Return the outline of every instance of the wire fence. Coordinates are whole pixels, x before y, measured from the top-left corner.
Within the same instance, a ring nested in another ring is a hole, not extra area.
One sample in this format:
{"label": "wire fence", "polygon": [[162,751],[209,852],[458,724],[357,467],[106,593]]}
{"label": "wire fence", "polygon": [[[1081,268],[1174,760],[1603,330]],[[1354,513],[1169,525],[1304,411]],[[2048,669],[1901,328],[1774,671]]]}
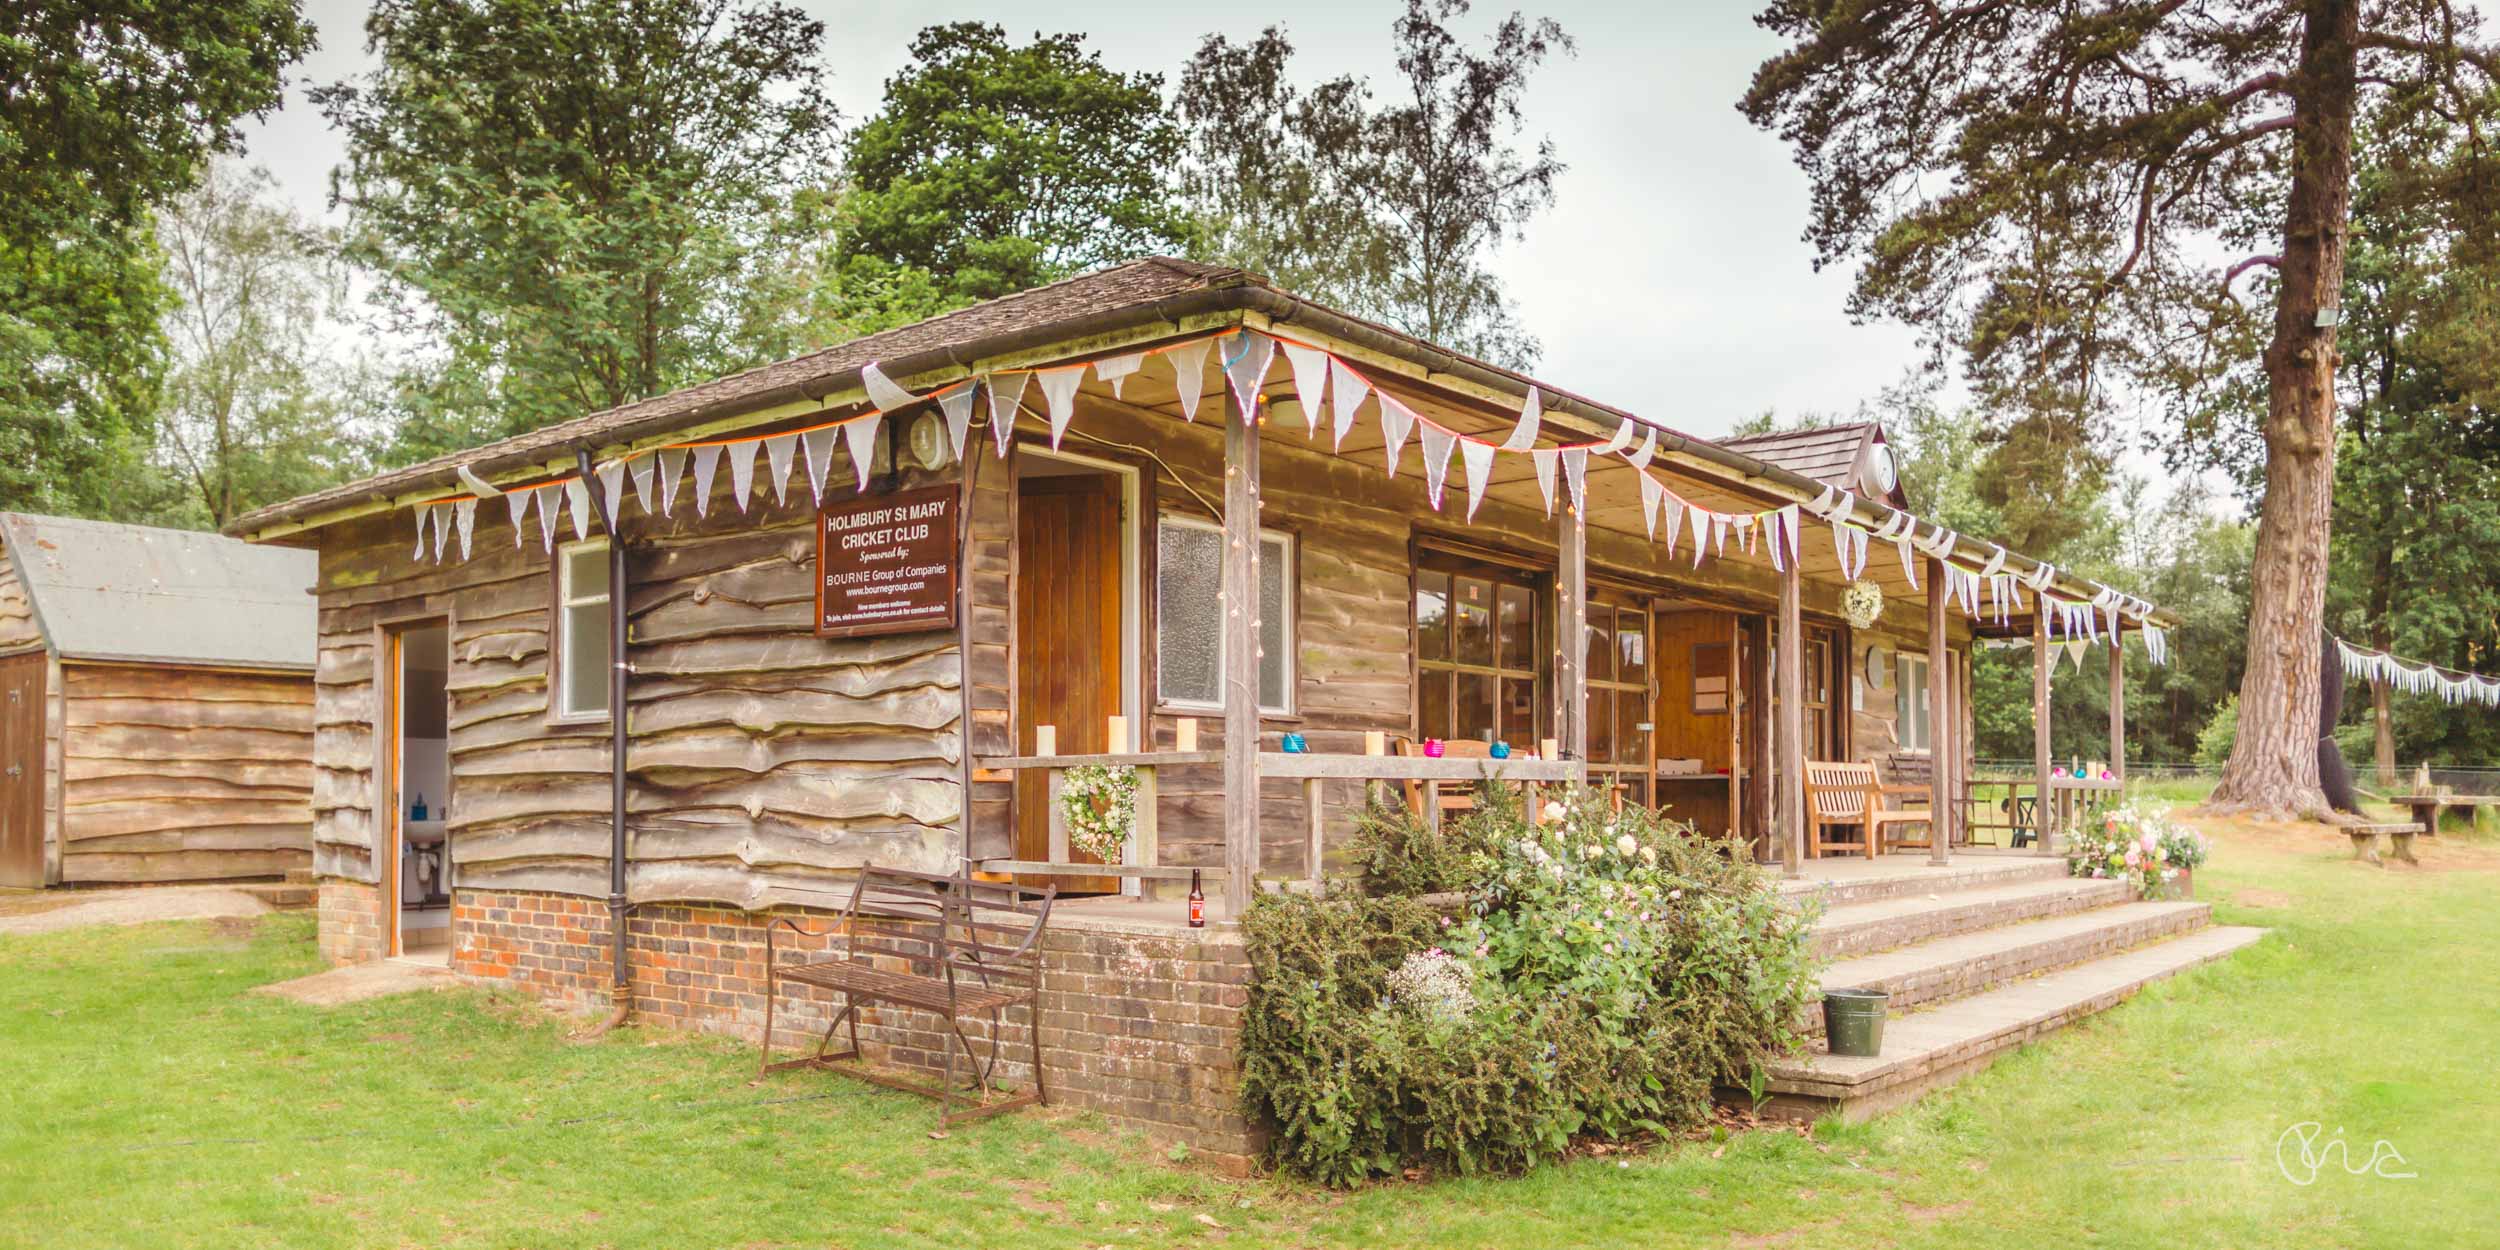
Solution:
{"label": "wire fence", "polygon": [[[2444,787],[2457,794],[2500,794],[2500,767],[2432,766],[2427,769],[2427,785],[2433,789]],[[2421,766],[2397,768],[2390,777],[2382,778],[2375,767],[2365,760],[2353,764],[2354,781],[2361,789],[2383,795],[2413,793],[2425,783]],[[2130,762],[2125,770],[2130,780],[2199,781],[2216,781],[2219,771],[2192,764]],[[1974,760],[1973,779],[1984,782],[2028,780],[2033,776],[2036,762],[2025,757]]]}

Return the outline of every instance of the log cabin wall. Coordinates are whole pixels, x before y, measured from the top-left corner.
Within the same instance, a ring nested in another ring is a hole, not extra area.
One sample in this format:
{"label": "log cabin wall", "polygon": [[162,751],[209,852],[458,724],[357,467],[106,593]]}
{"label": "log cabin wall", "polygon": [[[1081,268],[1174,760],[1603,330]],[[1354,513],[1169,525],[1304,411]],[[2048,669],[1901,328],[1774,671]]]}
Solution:
{"label": "log cabin wall", "polygon": [[315,691],[309,675],[150,665],[67,662],[58,667],[63,750],[58,752],[60,880],[70,883],[164,882],[274,876],[309,865]]}
{"label": "log cabin wall", "polygon": [[0,656],[43,650],[46,654],[44,755],[42,760],[44,864],[44,880],[48,885],[60,881],[61,735],[63,727],[62,674],[58,659],[50,654],[29,595],[6,542],[0,540]]}

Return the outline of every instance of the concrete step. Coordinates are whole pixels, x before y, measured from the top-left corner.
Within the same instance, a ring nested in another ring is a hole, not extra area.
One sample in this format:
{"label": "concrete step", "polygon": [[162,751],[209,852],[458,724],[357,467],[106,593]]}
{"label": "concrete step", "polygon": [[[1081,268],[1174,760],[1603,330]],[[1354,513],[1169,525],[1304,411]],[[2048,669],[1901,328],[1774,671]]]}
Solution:
{"label": "concrete step", "polygon": [[1848,958],[1959,934],[2117,905],[2134,897],[2133,887],[2122,881],[2064,877],[2062,864],[2056,878],[2024,880],[2011,884],[1898,897],[1831,907],[1815,922],[1811,938],[1815,953],[1830,960]]}
{"label": "concrete step", "polygon": [[1924,851],[1889,854],[1881,860],[1836,857],[1814,861],[1815,877],[1783,880],[1778,887],[1783,895],[1798,900],[1817,898],[1829,907],[2011,884],[2023,881],[2063,879],[2069,874],[2063,857],[1994,853],[1965,854],[1940,869],[1924,864]]}
{"label": "concrete step", "polygon": [[[1821,980],[1825,989],[1856,987],[1881,990],[1891,995],[1890,1006],[1895,1017],[1910,1008],[1990,990],[2005,982],[2068,967],[2202,928],[2210,922],[2210,905],[2193,901],[2128,902],[2077,913],[1932,939],[1880,953],[1840,960],[1827,968]],[[1819,1004],[1810,1009],[1810,1032],[1822,1032]]]}
{"label": "concrete step", "polygon": [[288,882],[257,882],[236,884],[232,888],[256,897],[272,908],[279,910],[294,910],[312,908],[318,904],[318,886]]}
{"label": "concrete step", "polygon": [[1770,1098],[1764,1112],[1796,1118],[1816,1118],[1836,1110],[1852,1122],[1890,1110],[1984,1068],[1998,1056],[2063,1025],[2121,1002],[2146,984],[2223,957],[2264,937],[2262,928],[2211,927],[1888,1020],[1882,1054],[1867,1058],[1833,1056],[1820,1049],[1768,1065]]}

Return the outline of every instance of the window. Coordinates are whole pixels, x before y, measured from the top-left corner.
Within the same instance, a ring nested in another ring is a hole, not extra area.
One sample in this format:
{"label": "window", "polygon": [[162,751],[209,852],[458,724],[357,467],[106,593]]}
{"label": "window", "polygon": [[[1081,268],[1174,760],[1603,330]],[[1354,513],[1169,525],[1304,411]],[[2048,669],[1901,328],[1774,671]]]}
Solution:
{"label": "window", "polygon": [[1929,750],[1933,746],[1929,680],[1930,667],[1927,656],[1896,652],[1897,737],[1901,748],[1911,750]]}
{"label": "window", "polygon": [[563,545],[559,550],[557,564],[557,670],[554,694],[555,715],[565,718],[602,716],[607,714],[611,657],[608,611],[610,589],[607,542],[601,538]]}
{"label": "window", "polygon": [[1587,687],[1588,755],[1593,782],[1618,786],[1625,801],[1647,805],[1651,770],[1650,613],[1633,599],[1609,597],[1594,591],[1588,609]]}
{"label": "window", "polygon": [[1539,696],[1551,643],[1541,643],[1544,598],[1530,574],[1487,564],[1428,556],[1434,563],[1416,574],[1414,616],[1417,643],[1417,734],[1422,739],[1500,741],[1531,748],[1538,742],[1542,708]]}
{"label": "window", "polygon": [[[1191,517],[1166,516],[1159,520],[1157,570],[1158,699],[1168,705],[1217,709],[1223,706],[1222,530],[1218,525]],[[1260,565],[1260,710],[1283,716],[1291,713],[1294,670],[1292,598],[1294,543],[1288,534],[1262,531]]]}

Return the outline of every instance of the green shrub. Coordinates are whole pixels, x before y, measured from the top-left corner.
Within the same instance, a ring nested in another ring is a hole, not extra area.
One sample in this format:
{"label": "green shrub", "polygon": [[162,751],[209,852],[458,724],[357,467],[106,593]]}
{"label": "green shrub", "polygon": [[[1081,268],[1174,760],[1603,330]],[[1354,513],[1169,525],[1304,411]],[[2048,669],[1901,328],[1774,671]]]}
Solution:
{"label": "green shrub", "polygon": [[[1615,814],[1585,790],[1563,797],[1558,821],[1536,826],[1499,794],[1437,834],[1395,811],[1368,814],[1354,860],[1362,889],[1332,888],[1327,897],[1260,895],[1243,926],[1253,973],[1241,1044],[1248,1113],[1271,1125],[1274,1162],[1333,1186],[1418,1165],[1462,1173],[1517,1170],[1562,1153],[1576,1136],[1667,1132],[1708,1118],[1715,1086],[1745,1086],[1762,1057],[1801,1045],[1794,1026],[1817,987],[1803,916],[1781,905],[1775,888],[1736,843],[1714,842],[1638,808]],[[1468,899],[1456,914],[1435,910],[1415,896],[1457,889]]]}
{"label": "green shrub", "polygon": [[2219,771],[2226,763],[2235,745],[2238,712],[2236,695],[2232,695],[2218,705],[2198,734],[2195,757],[2199,767],[2208,771]]}

